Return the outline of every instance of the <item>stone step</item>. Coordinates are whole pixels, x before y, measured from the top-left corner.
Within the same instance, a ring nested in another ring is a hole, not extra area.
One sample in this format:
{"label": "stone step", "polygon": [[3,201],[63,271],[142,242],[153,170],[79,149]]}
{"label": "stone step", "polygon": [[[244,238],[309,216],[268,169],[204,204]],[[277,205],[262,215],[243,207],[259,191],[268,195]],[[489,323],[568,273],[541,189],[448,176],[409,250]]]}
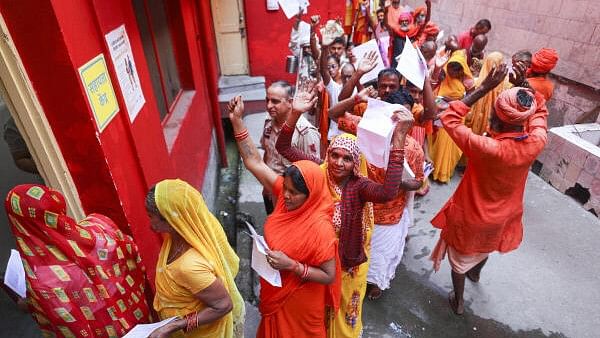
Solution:
{"label": "stone step", "polygon": [[264,87],[261,89],[257,89],[246,91],[242,91],[233,93],[221,94],[219,96],[219,104],[223,119],[228,117],[227,105],[229,101],[237,95],[241,95],[244,102],[245,112],[247,114],[253,114],[263,112],[266,110],[265,100],[266,96],[266,91]]}
{"label": "stone step", "polygon": [[242,76],[222,76],[219,80],[218,86],[220,95],[225,94],[237,94],[237,93],[265,89],[265,78],[262,76],[249,77],[251,76],[240,75]]}

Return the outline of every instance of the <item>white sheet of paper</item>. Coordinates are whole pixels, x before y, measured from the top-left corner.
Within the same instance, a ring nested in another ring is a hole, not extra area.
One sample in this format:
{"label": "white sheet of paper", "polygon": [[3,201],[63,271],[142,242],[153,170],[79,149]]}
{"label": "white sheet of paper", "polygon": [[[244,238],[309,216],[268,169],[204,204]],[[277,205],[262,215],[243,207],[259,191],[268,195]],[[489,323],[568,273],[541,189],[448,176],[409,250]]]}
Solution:
{"label": "white sheet of paper", "polygon": [[352,49],[352,53],[356,56],[357,60],[355,67],[357,67],[361,60],[371,51],[375,51],[377,55],[377,63],[374,69],[367,73],[363,75],[360,79],[361,84],[371,81],[377,78],[378,73],[386,67],[381,56],[378,44],[376,39],[372,39],[367,42],[357,46]]}
{"label": "white sheet of paper", "polygon": [[393,132],[396,124],[390,119],[394,112],[401,109],[401,105],[395,104],[390,104],[380,100],[369,99],[367,108],[362,118],[357,127],[357,141],[359,148],[369,163],[380,168],[387,168]]}
{"label": "white sheet of paper", "polygon": [[278,2],[281,8],[288,19],[292,18],[298,14],[300,10],[305,11],[309,5],[309,1],[307,0],[278,0]]}
{"label": "white sheet of paper", "polygon": [[405,158],[404,160],[403,166],[404,168],[404,172],[406,172],[411,178],[415,178],[416,175],[415,174],[410,167]]}
{"label": "white sheet of paper", "polygon": [[427,64],[419,49],[414,48],[407,36],[403,51],[397,58],[398,63],[396,69],[409,81],[420,89],[423,90],[424,81],[428,71]]}
{"label": "white sheet of paper", "polygon": [[178,317],[172,317],[156,323],[144,324],[139,324],[137,325],[122,338],[146,338],[155,330],[169,323]]}
{"label": "white sheet of paper", "polygon": [[444,36],[444,30],[441,30],[438,34],[436,41],[439,44],[442,40]]}
{"label": "white sheet of paper", "polygon": [[11,249],[11,253],[8,262],[4,278],[4,284],[7,286],[21,297],[26,299],[26,286],[25,271],[21,259],[19,252],[15,249]]}
{"label": "white sheet of paper", "polygon": [[310,41],[310,24],[307,23],[303,21],[299,21],[298,32],[298,41]]}
{"label": "white sheet of paper", "polygon": [[253,246],[251,263],[251,267],[264,279],[272,285],[278,287],[282,286],[281,276],[278,270],[275,269],[268,263],[266,253],[269,249],[263,236],[259,235],[254,228],[249,222],[245,222],[250,231],[253,242]]}

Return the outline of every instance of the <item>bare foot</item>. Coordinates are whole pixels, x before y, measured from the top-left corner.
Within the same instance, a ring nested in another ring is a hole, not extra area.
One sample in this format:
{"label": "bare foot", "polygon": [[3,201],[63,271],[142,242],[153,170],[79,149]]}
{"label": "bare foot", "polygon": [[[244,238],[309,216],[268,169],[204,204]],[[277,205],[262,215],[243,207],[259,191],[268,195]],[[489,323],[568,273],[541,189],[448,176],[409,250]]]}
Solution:
{"label": "bare foot", "polygon": [[478,283],[480,279],[480,273],[478,272],[473,271],[473,268],[465,273],[466,277],[472,282],[474,283]]}
{"label": "bare foot", "polygon": [[457,302],[454,292],[455,291],[451,291],[449,294],[448,298],[449,304],[454,313],[458,315],[463,315],[464,313],[464,301]]}
{"label": "bare foot", "polygon": [[369,300],[375,300],[379,299],[382,295],[382,291],[377,285],[373,284],[369,284],[369,288],[367,296]]}

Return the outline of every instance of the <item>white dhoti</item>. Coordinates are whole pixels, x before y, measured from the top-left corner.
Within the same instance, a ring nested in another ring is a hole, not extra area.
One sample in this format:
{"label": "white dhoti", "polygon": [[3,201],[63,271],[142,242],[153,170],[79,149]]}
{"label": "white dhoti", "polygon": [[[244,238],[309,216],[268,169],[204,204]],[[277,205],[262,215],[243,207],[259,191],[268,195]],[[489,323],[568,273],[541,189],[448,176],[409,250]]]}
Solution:
{"label": "white dhoti", "polygon": [[411,214],[406,206],[399,223],[392,225],[379,225],[375,224],[371,240],[371,254],[369,268],[367,278],[368,283],[375,284],[382,290],[389,289],[391,280],[395,277],[396,269],[402,258],[409,226],[411,225]]}

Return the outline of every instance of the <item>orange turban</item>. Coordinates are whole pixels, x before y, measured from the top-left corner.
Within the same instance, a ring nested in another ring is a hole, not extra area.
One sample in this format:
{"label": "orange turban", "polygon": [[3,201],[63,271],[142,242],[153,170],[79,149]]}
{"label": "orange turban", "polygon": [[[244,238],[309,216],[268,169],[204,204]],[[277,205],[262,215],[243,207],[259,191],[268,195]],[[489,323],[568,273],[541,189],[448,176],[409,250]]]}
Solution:
{"label": "orange turban", "polygon": [[538,51],[532,56],[531,67],[531,71],[538,73],[544,74],[550,72],[556,65],[559,59],[558,54],[554,49],[547,48],[543,48]]}
{"label": "orange turban", "polygon": [[417,17],[421,14],[426,14],[427,12],[427,7],[425,6],[419,6],[414,10],[413,15],[416,22]]}
{"label": "orange turban", "polygon": [[[513,88],[503,91],[498,97],[495,103],[495,114],[503,122],[513,125],[523,125],[526,120],[536,111],[537,107],[536,101],[532,90],[530,89],[519,87],[513,87]],[[517,94],[520,90],[524,90],[531,96],[532,102],[530,107],[525,107],[520,105],[517,98]]]}

